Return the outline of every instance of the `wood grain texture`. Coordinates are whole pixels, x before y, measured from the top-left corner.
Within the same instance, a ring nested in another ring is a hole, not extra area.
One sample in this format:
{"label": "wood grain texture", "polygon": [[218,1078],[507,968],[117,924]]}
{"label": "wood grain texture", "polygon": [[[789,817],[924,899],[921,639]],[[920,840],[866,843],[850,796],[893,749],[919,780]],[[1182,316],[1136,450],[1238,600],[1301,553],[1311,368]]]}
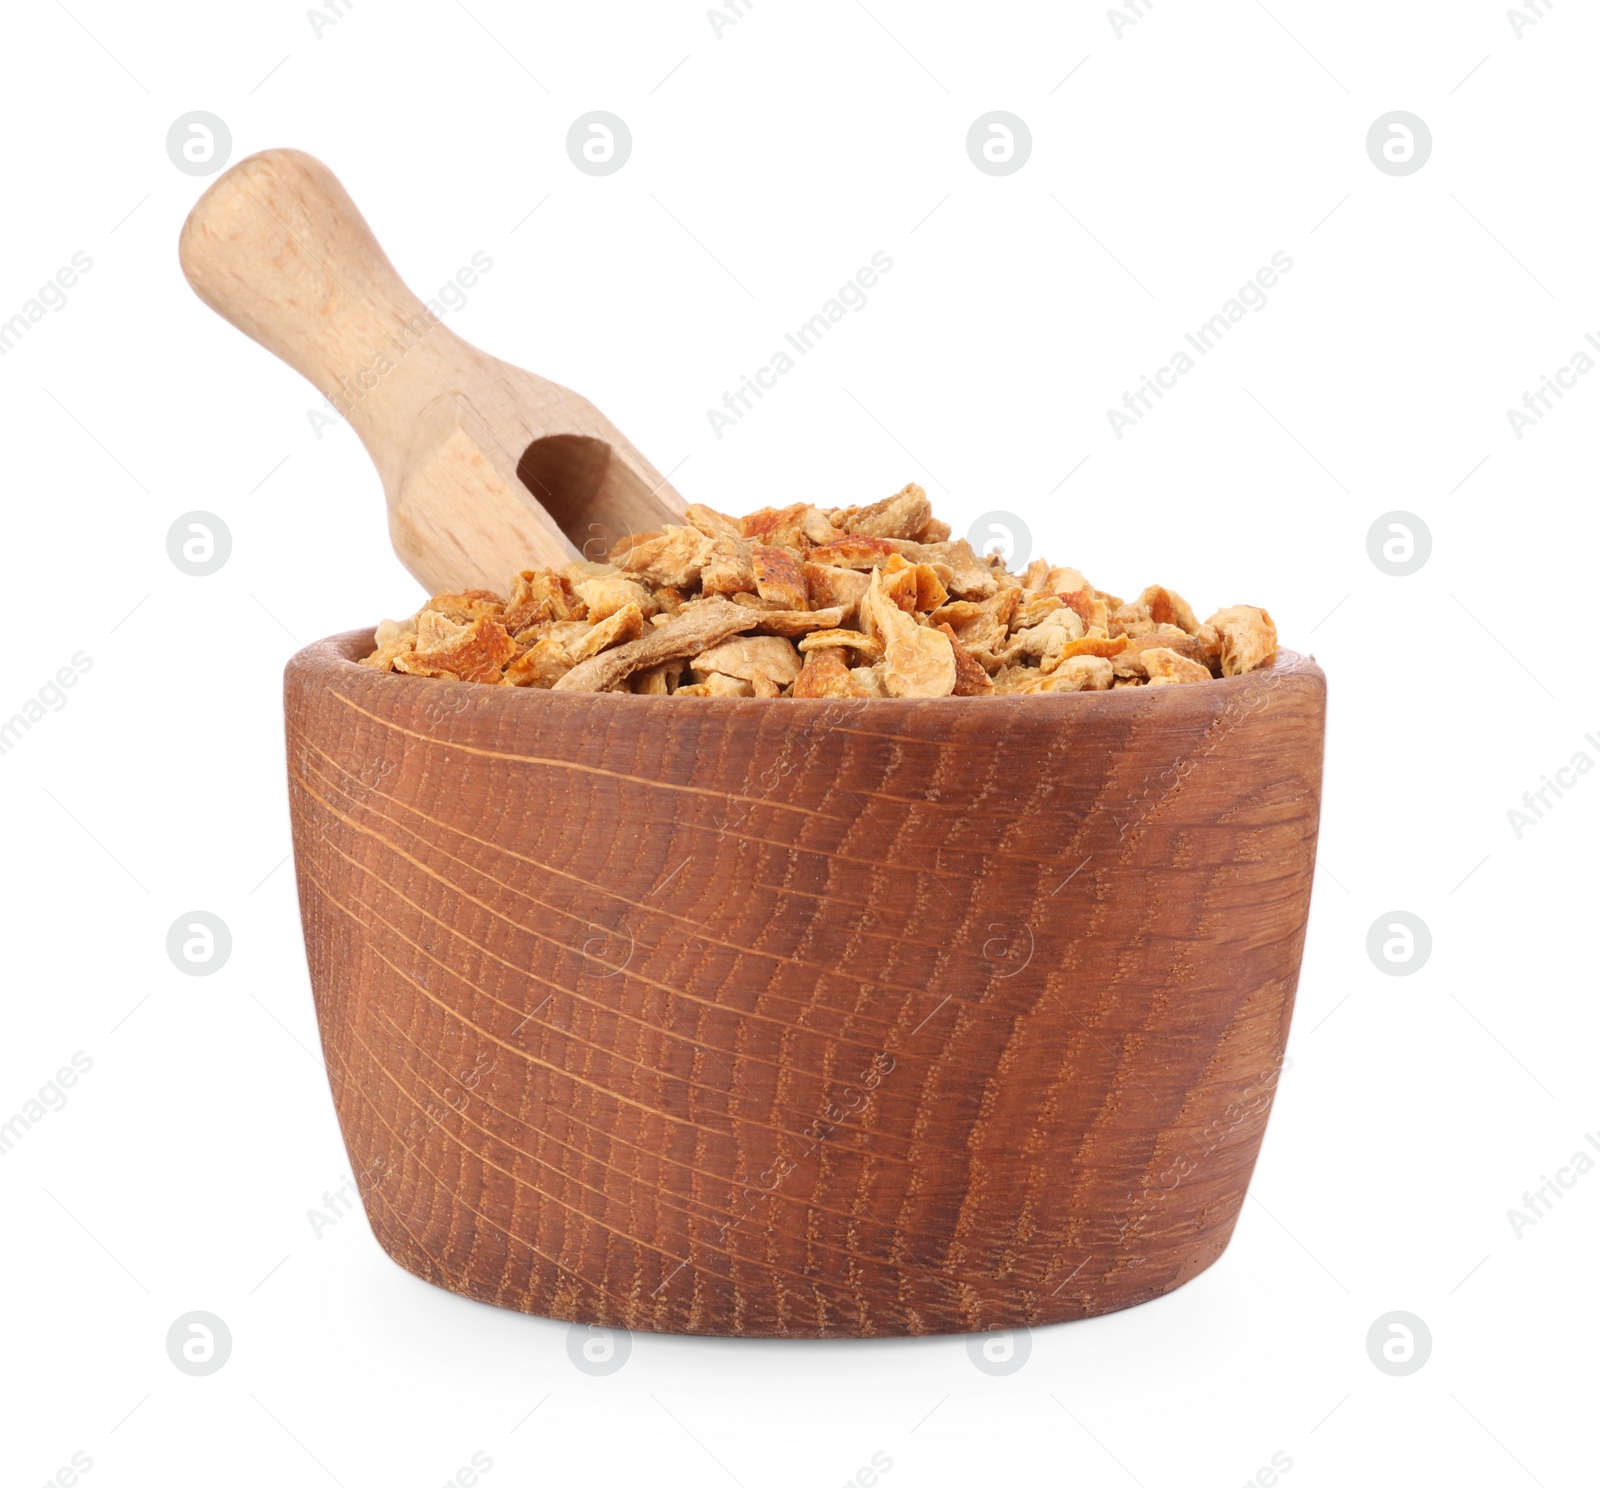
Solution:
{"label": "wood grain texture", "polygon": [[310,379],[360,435],[382,478],[395,552],[431,593],[503,588],[508,578],[505,553],[535,565],[559,566],[578,556],[599,557],[625,534],[649,531],[681,516],[685,504],[657,470],[594,405],[566,388],[481,352],[450,331],[402,281],[341,184],[323,163],[299,151],[278,149],[255,154],[232,167],[207,189],[184,224],[179,244],[182,269],[202,301]]}
{"label": "wood grain texture", "polygon": [[1237,1219],[1277,1082],[1301,958],[1318,823],[1326,684],[1316,663],[1282,652],[1274,669],[1203,685],[988,700],[759,701],[552,694],[375,673],[352,663],[372,642],[362,631],[306,648],[286,670],[289,775],[299,892],[322,1043],[343,1134],[373,1231],[396,1262],[440,1286],[499,1305],[572,1321],[672,1332],[805,1337],[922,1334],[1036,1325],[1116,1310],[1168,1292],[1217,1260]]}

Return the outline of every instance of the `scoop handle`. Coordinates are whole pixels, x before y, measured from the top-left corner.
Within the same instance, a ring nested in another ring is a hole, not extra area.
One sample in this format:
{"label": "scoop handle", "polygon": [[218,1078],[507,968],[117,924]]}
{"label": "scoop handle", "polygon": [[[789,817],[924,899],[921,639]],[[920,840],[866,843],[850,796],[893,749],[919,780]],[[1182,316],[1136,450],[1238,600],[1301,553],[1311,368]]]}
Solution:
{"label": "scoop handle", "polygon": [[274,149],[250,156],[227,170],[198,200],[181,232],[178,255],[187,280],[205,304],[308,378],[350,422],[382,467],[404,446],[414,420],[439,388],[438,371],[467,357],[495,364],[448,331],[400,278],[342,184],[318,159],[294,149]]}

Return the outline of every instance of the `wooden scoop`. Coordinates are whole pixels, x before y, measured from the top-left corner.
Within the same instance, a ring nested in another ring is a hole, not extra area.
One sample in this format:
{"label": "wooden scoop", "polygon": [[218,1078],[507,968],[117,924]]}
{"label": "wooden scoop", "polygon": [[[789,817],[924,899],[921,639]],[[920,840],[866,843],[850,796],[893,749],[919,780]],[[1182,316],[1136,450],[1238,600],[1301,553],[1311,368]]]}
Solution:
{"label": "wooden scoop", "polygon": [[448,330],[402,282],[338,179],[315,158],[295,150],[272,150],[249,157],[227,171],[202,195],[183,228],[178,249],[186,278],[204,302],[308,378],[352,424],[377,466],[387,499],[392,543],[401,560],[431,593],[501,588],[520,565],[559,566],[577,557],[602,560],[614,541],[682,519],[683,501],[651,464],[591,403],[570,390],[483,353]]}

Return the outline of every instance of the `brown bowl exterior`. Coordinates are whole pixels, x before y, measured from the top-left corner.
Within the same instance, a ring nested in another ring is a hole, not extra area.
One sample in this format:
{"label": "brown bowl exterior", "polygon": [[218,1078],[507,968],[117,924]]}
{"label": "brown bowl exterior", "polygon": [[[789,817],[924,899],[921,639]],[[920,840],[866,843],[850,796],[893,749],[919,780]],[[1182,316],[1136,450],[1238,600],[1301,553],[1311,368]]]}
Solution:
{"label": "brown bowl exterior", "polygon": [[991,700],[771,701],[556,694],[375,673],[352,663],[372,642],[362,631],[307,647],[286,668],[288,763],[299,896],[322,1044],[342,1132],[374,1234],[399,1265],[440,1286],[497,1305],[590,1324],[698,1334],[820,1337],[975,1332],[1104,1314],[1166,1293],[1210,1265],[1227,1246],[1256,1157],[1283,1057],[1303,943],[1319,814],[1326,681],[1314,662],[1285,653],[1272,669],[1212,684]]}

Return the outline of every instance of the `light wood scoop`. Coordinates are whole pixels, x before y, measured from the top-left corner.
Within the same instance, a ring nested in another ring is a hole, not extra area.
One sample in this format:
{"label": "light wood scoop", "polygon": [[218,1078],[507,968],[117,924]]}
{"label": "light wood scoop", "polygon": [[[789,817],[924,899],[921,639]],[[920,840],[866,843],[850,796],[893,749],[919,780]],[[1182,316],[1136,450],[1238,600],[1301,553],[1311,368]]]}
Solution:
{"label": "light wood scoop", "polygon": [[683,501],[649,461],[591,403],[566,388],[483,353],[448,330],[403,283],[340,182],[321,162],[297,150],[272,150],[249,157],[228,170],[202,195],[181,231],[180,260],[189,284],[210,307],[307,377],[349,421],[367,447],[383,482],[394,548],[404,564],[432,593],[504,588],[509,575],[521,566],[558,566],[577,557],[603,559],[613,542],[682,518]]}

